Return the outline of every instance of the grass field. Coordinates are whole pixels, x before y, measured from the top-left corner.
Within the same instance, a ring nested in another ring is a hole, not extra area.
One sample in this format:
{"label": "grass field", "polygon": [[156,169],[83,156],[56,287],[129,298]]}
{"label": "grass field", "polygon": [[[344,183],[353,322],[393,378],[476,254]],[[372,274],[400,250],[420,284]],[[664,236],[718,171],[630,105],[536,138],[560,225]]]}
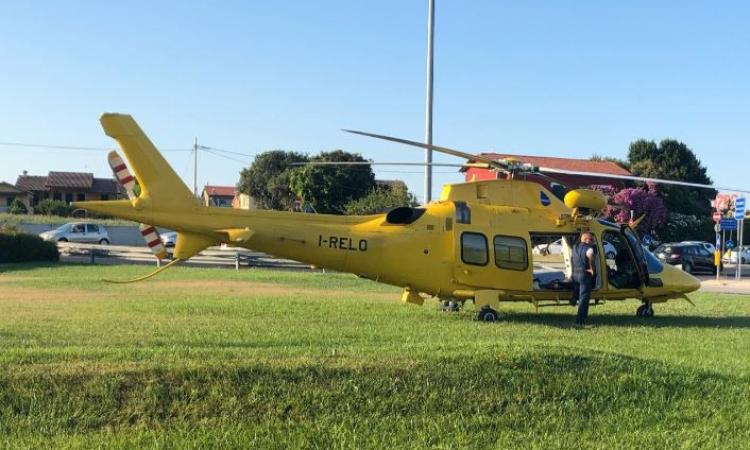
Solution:
{"label": "grass field", "polygon": [[146,272],[144,267],[20,266],[0,267],[0,445],[9,448],[204,448],[208,447],[271,448],[746,448],[750,445],[750,297],[694,294],[695,307],[681,301],[657,306],[657,317],[649,321],[633,317],[637,302],[609,303],[592,308],[592,330],[572,330],[573,308],[547,308],[538,313],[528,304],[507,305],[503,322],[492,324],[474,322],[472,307],[458,313],[440,313],[433,302],[422,308],[398,303],[399,290],[345,275],[277,271],[175,268],[157,279],[134,285],[104,284],[101,277],[129,277]]}

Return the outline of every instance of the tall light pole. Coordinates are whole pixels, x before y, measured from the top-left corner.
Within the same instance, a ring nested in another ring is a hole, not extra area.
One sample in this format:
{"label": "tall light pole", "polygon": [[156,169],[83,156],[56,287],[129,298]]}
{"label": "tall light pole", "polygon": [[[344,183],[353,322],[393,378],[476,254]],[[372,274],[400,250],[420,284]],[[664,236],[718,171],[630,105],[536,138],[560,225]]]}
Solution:
{"label": "tall light pole", "polygon": [[[433,59],[434,37],[434,20],[435,4],[434,0],[428,0],[428,16],[427,39],[427,72],[426,95],[425,136],[425,144],[432,145],[433,99]],[[425,152],[424,202],[426,204],[431,201],[432,185],[432,150],[428,148]]]}
{"label": "tall light pole", "polygon": [[197,137],[196,135],[194,142],[193,150],[194,154],[193,153],[194,158],[193,165],[193,183],[194,195],[197,199],[198,195],[197,179],[198,167],[198,146]]}

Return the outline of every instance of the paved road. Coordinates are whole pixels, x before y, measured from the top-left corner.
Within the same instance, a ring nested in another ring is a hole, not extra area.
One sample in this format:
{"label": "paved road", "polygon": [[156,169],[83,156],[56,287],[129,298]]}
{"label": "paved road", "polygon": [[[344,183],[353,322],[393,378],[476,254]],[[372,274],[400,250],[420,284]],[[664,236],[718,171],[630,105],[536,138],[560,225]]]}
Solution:
{"label": "paved road", "polygon": [[720,275],[718,281],[715,275],[705,274],[695,274],[701,281],[701,292],[709,292],[750,295],[750,264],[743,264],[741,271],[742,276],[740,280],[735,280],[736,264],[725,264],[724,270]]}
{"label": "paved road", "polygon": [[[156,266],[156,260],[148,249],[143,246],[103,246],[88,244],[66,243],[58,243],[62,261],[95,264],[139,264]],[[178,264],[190,266],[209,267],[258,267],[280,268],[299,270],[311,270],[310,266],[299,262],[285,259],[275,258],[267,254],[241,249],[223,249],[219,247],[212,247],[201,252],[189,260]],[[162,264],[169,263],[166,259]]]}

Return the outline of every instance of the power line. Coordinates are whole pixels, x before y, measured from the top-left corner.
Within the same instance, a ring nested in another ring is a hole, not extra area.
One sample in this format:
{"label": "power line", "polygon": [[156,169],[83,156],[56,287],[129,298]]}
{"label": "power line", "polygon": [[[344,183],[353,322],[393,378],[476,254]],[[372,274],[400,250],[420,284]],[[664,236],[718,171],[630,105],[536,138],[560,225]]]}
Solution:
{"label": "power line", "polygon": [[215,156],[223,158],[229,160],[241,163],[241,164],[246,165],[248,164],[248,161],[240,160],[240,159],[218,153],[201,146],[199,146],[199,149],[201,149],[206,152]]}
{"label": "power line", "polygon": [[[114,147],[99,147],[79,146],[75,146],[52,144],[40,144],[30,143],[10,142],[0,141],[0,146],[47,149],[67,150],[86,151],[112,151]],[[159,149],[162,151],[173,151],[175,152],[179,151],[181,152],[192,151],[188,148],[172,148],[170,149]]]}
{"label": "power line", "polygon": [[243,153],[234,151],[216,148],[207,146],[199,145],[198,148],[204,150],[210,150],[232,154],[240,156],[244,156],[253,158],[257,156],[254,154]]}

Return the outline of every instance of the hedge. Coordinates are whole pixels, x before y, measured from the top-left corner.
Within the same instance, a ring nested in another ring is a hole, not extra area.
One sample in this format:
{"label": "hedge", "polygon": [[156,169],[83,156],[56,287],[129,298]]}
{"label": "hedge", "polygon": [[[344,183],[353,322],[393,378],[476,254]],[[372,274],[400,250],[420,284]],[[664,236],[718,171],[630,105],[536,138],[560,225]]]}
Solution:
{"label": "hedge", "polygon": [[0,233],[0,263],[24,262],[37,261],[59,261],[59,252],[56,243],[52,242],[48,242],[35,235],[20,233]]}

